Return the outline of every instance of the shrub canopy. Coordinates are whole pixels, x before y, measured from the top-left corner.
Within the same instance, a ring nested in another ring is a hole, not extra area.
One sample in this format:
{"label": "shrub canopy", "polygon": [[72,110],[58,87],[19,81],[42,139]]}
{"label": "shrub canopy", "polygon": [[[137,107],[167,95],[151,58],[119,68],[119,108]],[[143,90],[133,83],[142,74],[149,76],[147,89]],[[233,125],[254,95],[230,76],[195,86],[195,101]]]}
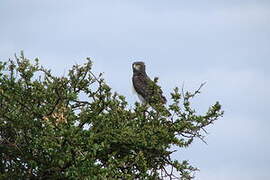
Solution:
{"label": "shrub canopy", "polygon": [[[130,109],[124,96],[112,91],[102,78],[102,74],[96,75],[92,72],[92,62],[88,57],[85,64],[73,66],[66,77],[57,77],[52,75],[51,71],[39,65],[38,59],[32,64],[22,53],[20,57],[16,57],[14,61],[0,62],[0,179],[101,179],[157,179],[172,178],[191,179],[196,168],[192,167],[186,160],[180,161],[171,159],[172,146],[177,146],[181,148],[187,148],[196,137],[202,139],[206,132],[204,128],[211,124],[222,115],[221,105],[217,102],[203,115],[198,115],[195,110],[191,107],[190,100],[200,92],[200,88],[193,93],[189,92],[181,92],[176,87],[171,94],[172,103],[167,108],[161,107],[158,111],[150,107],[137,103]],[[170,111],[170,116],[162,111]]]}

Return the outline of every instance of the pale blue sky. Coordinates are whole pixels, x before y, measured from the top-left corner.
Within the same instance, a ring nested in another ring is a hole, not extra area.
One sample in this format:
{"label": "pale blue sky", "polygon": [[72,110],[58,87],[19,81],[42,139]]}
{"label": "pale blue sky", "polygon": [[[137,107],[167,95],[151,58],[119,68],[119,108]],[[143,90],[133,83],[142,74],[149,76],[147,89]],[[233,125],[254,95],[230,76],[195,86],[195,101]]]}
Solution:
{"label": "pale blue sky", "polygon": [[202,81],[207,81],[202,94],[194,100],[194,106],[201,112],[206,111],[209,105],[218,100],[222,104],[225,111],[225,116],[208,129],[210,134],[206,138],[208,146],[197,140],[190,148],[178,152],[173,156],[178,159],[189,159],[193,165],[199,167],[201,171],[197,173],[196,180],[240,180],[270,179],[270,140],[269,121],[270,63],[270,0],[264,0],[171,0],[165,1],[155,0],[75,0],[0,0],[0,60],[6,60],[23,49],[26,56],[31,58],[39,57],[43,65],[53,70],[55,74],[64,75],[73,63],[83,63],[86,57],[91,57],[94,62],[94,72],[104,72],[107,81],[115,91],[126,96],[128,101],[132,104],[138,99],[131,91],[131,63],[136,60],[142,60],[146,62],[148,74],[152,77],[159,76],[160,83],[167,97],[175,86],[180,86],[185,82],[186,90],[194,90]]}

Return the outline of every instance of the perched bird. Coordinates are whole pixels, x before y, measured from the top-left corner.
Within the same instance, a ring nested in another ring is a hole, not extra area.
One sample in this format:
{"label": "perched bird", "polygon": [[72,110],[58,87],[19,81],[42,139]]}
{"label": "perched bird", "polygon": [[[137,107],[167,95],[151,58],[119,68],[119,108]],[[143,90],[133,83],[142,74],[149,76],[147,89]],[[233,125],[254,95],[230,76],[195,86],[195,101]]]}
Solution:
{"label": "perched bird", "polygon": [[155,110],[156,108],[154,107],[158,104],[165,104],[167,100],[166,99],[162,94],[162,91],[160,87],[153,81],[148,77],[145,69],[145,65],[144,62],[134,62],[132,65],[133,71],[133,75],[132,80],[133,86],[140,100],[145,104],[150,104]]}

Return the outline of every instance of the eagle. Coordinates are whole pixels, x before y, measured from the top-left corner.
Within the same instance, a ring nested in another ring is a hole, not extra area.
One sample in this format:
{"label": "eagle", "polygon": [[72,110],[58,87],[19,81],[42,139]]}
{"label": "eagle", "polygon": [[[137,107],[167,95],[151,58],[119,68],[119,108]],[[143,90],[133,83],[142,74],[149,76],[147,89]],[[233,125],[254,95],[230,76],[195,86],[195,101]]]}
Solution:
{"label": "eagle", "polygon": [[133,72],[132,81],[134,89],[142,103],[151,105],[155,110],[156,108],[154,107],[158,104],[162,105],[166,103],[167,101],[165,97],[163,96],[161,88],[156,84],[156,82],[151,80],[148,76],[146,72],[145,63],[141,61],[137,61],[139,62],[134,62],[132,65]]}

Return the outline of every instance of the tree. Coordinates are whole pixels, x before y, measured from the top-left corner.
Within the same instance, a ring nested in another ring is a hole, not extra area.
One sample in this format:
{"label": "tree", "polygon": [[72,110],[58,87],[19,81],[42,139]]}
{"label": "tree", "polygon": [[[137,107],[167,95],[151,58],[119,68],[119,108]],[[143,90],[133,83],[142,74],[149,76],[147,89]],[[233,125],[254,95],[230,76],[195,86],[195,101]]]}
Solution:
{"label": "tree", "polygon": [[188,147],[195,138],[203,139],[206,127],[222,116],[221,105],[217,102],[203,115],[198,115],[191,106],[190,100],[200,93],[200,88],[193,93],[188,92],[180,93],[177,87],[171,94],[172,103],[165,109],[171,113],[169,117],[152,108],[136,103],[133,108],[129,108],[124,96],[112,91],[102,78],[102,74],[96,75],[92,72],[92,61],[88,58],[84,65],[74,65],[66,77],[57,77],[52,75],[51,71],[39,65],[38,58],[32,65],[22,52],[19,58],[15,56],[15,60],[10,60],[6,62],[0,62],[0,179],[109,179],[162,179],[166,177],[172,179],[176,177],[183,179],[192,179],[193,172],[198,170],[190,165],[187,160],[179,161],[171,159],[173,145],[182,148]]}

